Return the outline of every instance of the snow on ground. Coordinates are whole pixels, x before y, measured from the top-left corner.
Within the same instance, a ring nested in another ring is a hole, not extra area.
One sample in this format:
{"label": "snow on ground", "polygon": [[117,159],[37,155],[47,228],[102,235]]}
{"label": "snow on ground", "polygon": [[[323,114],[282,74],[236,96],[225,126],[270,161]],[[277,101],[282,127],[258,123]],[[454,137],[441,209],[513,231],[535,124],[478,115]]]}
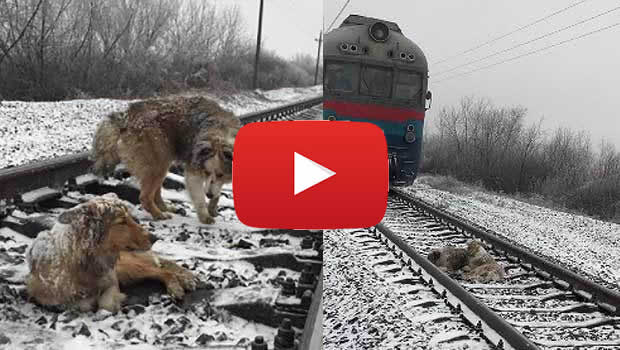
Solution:
{"label": "snow on ground", "polygon": [[[85,349],[132,349],[139,350],[184,348],[199,346],[201,339],[211,341],[208,345],[242,349],[257,335],[262,335],[268,344],[272,344],[277,330],[272,327],[233,316],[224,311],[213,309],[214,305],[224,305],[251,299],[272,302],[279,293],[278,277],[299,279],[299,272],[284,268],[262,268],[241,259],[246,256],[272,253],[317,254],[313,251],[300,249],[301,238],[283,234],[261,234],[239,222],[233,208],[233,200],[223,196],[220,200],[220,213],[214,225],[201,225],[192,206],[187,199],[179,203],[183,191],[164,190],[163,198],[186,211],[187,215],[175,214],[171,220],[153,221],[147,213],[139,207],[132,207],[132,213],[146,227],[160,238],[151,248],[161,256],[185,265],[197,275],[203,288],[214,288],[214,297],[197,302],[183,310],[166,295],[150,295],[147,306],[127,306],[115,316],[101,309],[96,313],[79,313],[72,311],[57,313],[45,310],[25,300],[18,293],[25,293],[23,283],[27,268],[23,254],[32,240],[5,227],[0,230],[0,349],[40,349],[44,350]],[[285,240],[289,243],[275,244],[260,248],[259,240],[271,238]],[[256,249],[243,249],[235,246],[242,238],[247,242],[254,242]],[[95,196],[69,192],[66,197],[87,199]],[[231,185],[224,186],[224,194],[231,194]],[[52,209],[52,217],[58,215],[62,209]],[[26,213],[14,212],[13,216],[26,217]]]}
{"label": "snow on ground", "polygon": [[562,212],[526,203],[503,196],[468,188],[458,194],[433,188],[427,183],[433,183],[431,176],[422,176],[407,190],[416,196],[443,209],[496,232],[501,236],[526,248],[537,255],[545,256],[579,274],[587,274],[594,280],[616,290],[620,290],[620,225],[593,219],[588,217]]}
{"label": "snow on ground", "polygon": [[[53,158],[63,155],[87,151],[90,146],[96,126],[101,119],[110,113],[126,109],[131,101],[106,99],[91,99],[54,102],[36,102],[0,101],[0,169],[20,165],[39,160]],[[211,95],[207,96],[215,99],[225,108],[239,115],[274,107],[322,94],[322,85],[306,88],[285,88],[268,91],[258,90],[216,97]]]}
{"label": "snow on ground", "polygon": [[[450,314],[450,310],[439,296],[433,293],[430,288],[420,284],[413,285],[392,282],[398,275],[417,279],[405,270],[395,273],[389,271],[399,265],[395,254],[377,255],[381,248],[373,249],[373,246],[381,246],[381,243],[369,243],[362,239],[355,237],[355,232],[361,230],[325,230],[324,235],[324,291],[323,345],[325,349],[458,349],[482,350],[491,348],[480,338],[467,339],[467,337],[447,343],[442,340],[454,333],[471,334],[465,323],[457,317],[440,322],[430,322],[426,319],[439,315]],[[432,306],[415,306],[416,302],[425,301],[438,301]],[[384,263],[387,261],[394,261],[389,265]]]}

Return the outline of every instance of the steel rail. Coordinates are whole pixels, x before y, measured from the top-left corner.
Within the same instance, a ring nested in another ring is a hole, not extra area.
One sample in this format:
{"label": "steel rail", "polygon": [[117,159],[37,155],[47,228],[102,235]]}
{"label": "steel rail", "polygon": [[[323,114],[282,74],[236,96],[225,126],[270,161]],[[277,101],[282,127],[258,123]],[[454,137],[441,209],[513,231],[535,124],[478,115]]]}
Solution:
{"label": "steel rail", "polygon": [[[56,186],[61,186],[68,180],[87,173],[92,165],[88,151],[76,154],[68,155],[7,169],[0,169],[0,199],[11,199],[18,195],[38,188]],[[316,97],[265,110],[242,115],[239,118],[244,125],[248,123],[276,120],[296,113],[322,103],[322,96]]]}
{"label": "steel rail", "polygon": [[[514,349],[522,350],[535,349],[540,349],[535,344],[512,326],[505,320],[490,309],[479,300],[468,292],[458,283],[443,272],[423,256],[418,253],[384,224],[380,223],[374,227],[379,231],[388,239],[412,259],[419,266],[464,305],[458,307],[470,309],[484,324],[475,325],[481,328],[486,333],[490,333],[494,332],[497,336],[490,337],[489,341],[496,342],[495,345],[502,349],[508,346]],[[502,343],[504,339],[507,344]]]}
{"label": "steel rail", "polygon": [[301,342],[299,349],[302,350],[313,350],[321,348],[323,342],[322,333],[322,319],[323,310],[322,306],[323,302],[323,272],[321,271],[315,291],[303,331]]}
{"label": "steel rail", "polygon": [[583,277],[559,265],[543,259],[503,239],[495,232],[467,222],[463,219],[439,209],[397,188],[390,188],[390,193],[398,198],[419,208],[443,222],[465,233],[476,237],[491,244],[492,248],[514,256],[550,274],[554,278],[553,282],[562,287],[569,288],[578,296],[596,304],[605,311],[613,315],[618,315],[620,311],[620,293],[607,288]]}

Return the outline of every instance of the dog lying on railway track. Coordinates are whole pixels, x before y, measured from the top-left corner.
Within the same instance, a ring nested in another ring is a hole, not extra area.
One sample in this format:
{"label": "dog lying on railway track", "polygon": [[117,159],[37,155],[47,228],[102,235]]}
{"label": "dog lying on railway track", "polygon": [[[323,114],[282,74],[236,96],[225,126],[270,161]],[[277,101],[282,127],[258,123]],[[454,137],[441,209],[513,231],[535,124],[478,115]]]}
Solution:
{"label": "dog lying on railway track", "polygon": [[[111,172],[118,163],[124,163],[130,173],[138,179],[141,188],[140,201],[142,205],[156,220],[169,219],[172,208],[166,205],[161,196],[161,187],[169,168],[173,162],[183,163],[188,191],[200,221],[206,224],[212,224],[217,213],[217,205],[223,184],[232,182],[232,162],[234,139],[241,126],[240,121],[230,112],[224,110],[215,102],[203,97],[176,97],[164,99],[155,99],[132,103],[126,112],[110,114],[98,125],[93,142],[92,155],[94,162],[93,171],[100,176]],[[207,206],[205,198],[205,188],[211,197]]]}
{"label": "dog lying on railway track", "polygon": [[452,273],[463,270],[463,277],[468,280],[484,283],[503,280],[506,275],[502,266],[496,262],[494,258],[486,251],[480,242],[476,240],[472,240],[468,244],[467,248],[458,248],[453,246],[449,246],[439,249],[433,249],[427,256],[428,260],[437,266],[445,272]]}
{"label": "dog lying on railway track", "polygon": [[445,272],[451,273],[457,271],[466,266],[468,262],[468,258],[467,249],[454,247],[454,246],[449,245],[440,249],[434,249],[428,254],[427,259],[437,266]]}
{"label": "dog lying on railway track", "polygon": [[483,283],[487,283],[493,281],[500,281],[505,279],[505,272],[502,266],[498,263],[495,260],[484,248],[480,242],[476,240],[472,240],[468,245],[467,249],[468,263],[464,270],[464,277],[469,280]]}
{"label": "dog lying on railway track", "polygon": [[130,285],[145,279],[156,279],[162,281],[167,287],[169,293],[178,298],[182,297],[185,290],[195,289],[195,280],[190,272],[169,261],[157,258],[150,250],[154,237],[149,233],[131,217],[125,204],[114,195],[109,194],[88,201],[64,212],[58,217],[58,222],[48,231],[42,231],[27,250],[26,257],[30,271],[26,279],[26,288],[29,296],[41,305],[65,308],[76,307],[82,311],[88,311],[100,308],[117,313],[126,296],[120,292],[119,285]]}

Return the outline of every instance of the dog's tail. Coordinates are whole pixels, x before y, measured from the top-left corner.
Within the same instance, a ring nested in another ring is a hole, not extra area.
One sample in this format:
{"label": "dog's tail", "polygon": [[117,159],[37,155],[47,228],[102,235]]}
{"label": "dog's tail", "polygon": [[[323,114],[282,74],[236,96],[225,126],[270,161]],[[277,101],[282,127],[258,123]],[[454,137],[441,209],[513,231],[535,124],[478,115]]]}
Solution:
{"label": "dog's tail", "polygon": [[99,176],[103,176],[111,174],[115,168],[121,161],[118,152],[117,145],[120,138],[121,128],[119,125],[119,121],[124,113],[112,113],[104,118],[97,127],[93,140],[90,158],[94,163],[92,169],[93,173]]}

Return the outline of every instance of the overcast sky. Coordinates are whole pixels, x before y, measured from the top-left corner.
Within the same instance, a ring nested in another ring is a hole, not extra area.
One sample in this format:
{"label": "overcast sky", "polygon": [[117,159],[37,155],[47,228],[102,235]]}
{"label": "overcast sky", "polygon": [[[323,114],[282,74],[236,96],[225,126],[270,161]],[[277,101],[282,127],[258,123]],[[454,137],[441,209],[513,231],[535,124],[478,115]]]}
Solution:
{"label": "overcast sky", "polygon": [[[264,0],[263,13],[262,43],[267,49],[276,51],[285,58],[290,58],[299,53],[306,53],[316,57],[318,44],[314,39],[318,37],[322,28],[323,8],[322,0]],[[217,4],[228,5],[238,5],[245,22],[246,30],[255,41],[258,27],[258,17],[260,0],[217,0]]]}
{"label": "overcast sky", "polygon": [[[549,129],[564,125],[573,130],[587,130],[596,146],[604,136],[620,149],[620,26],[539,53],[467,75],[436,82],[447,77],[491,64],[620,22],[620,9],[574,28],[452,72],[439,75],[440,72],[489,55],[620,6],[620,0],[589,0],[547,20],[469,53],[458,55],[464,51],[580,1],[576,0],[523,0],[519,1],[499,0],[471,0],[465,1],[443,0],[424,1],[414,0],[352,0],[333,27],[337,27],[348,14],[359,14],[396,21],[405,34],[423,49],[430,63],[431,88],[434,97],[433,108],[427,115],[427,123],[433,124],[436,113],[443,107],[456,104],[464,95],[487,97],[498,105],[522,105],[528,109],[528,120],[533,121],[544,117],[544,127]],[[324,0],[324,22],[327,27],[347,0]],[[436,63],[454,55],[458,56],[443,63]]]}

